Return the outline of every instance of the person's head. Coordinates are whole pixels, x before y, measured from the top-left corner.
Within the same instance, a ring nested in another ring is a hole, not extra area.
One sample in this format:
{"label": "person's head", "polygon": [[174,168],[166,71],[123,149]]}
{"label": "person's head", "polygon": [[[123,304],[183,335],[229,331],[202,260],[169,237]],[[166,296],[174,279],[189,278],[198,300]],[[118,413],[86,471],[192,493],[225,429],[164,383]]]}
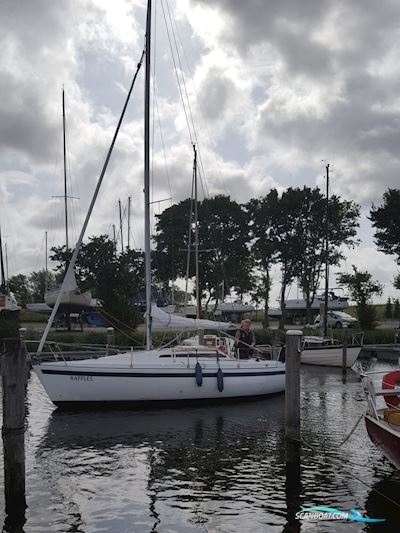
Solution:
{"label": "person's head", "polygon": [[245,319],[241,321],[241,329],[248,330],[250,329],[251,324],[251,320],[249,319]]}

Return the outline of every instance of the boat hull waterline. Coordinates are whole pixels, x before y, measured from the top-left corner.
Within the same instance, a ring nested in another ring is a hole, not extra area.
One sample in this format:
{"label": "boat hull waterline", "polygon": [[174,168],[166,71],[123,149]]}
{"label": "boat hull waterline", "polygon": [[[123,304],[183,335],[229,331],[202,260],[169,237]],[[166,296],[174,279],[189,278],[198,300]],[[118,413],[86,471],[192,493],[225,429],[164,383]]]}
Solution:
{"label": "boat hull waterline", "polygon": [[400,469],[400,433],[383,421],[374,419],[374,418],[367,414],[365,418],[366,427],[369,437],[376,447],[380,449],[387,459],[398,469]]}
{"label": "boat hull waterline", "polygon": [[[197,385],[195,368],[196,360],[188,362],[177,359],[163,365],[135,364],[131,367],[110,363],[111,356],[95,360],[96,365],[90,360],[69,363],[59,362],[43,362],[33,366],[51,401],[56,404],[95,402],[105,403],[110,402],[138,403],[157,401],[186,401],[266,396],[284,392],[285,386],[285,366],[279,363],[248,361],[238,362],[234,360],[200,361],[202,369],[202,384]],[[220,368],[223,375],[223,389],[219,391],[217,374]]]}
{"label": "boat hull waterline", "polygon": [[[343,350],[342,347],[332,346],[333,347],[327,346],[325,347],[304,349],[301,355],[301,363],[303,364],[323,366],[342,367]],[[347,353],[346,364],[347,368],[351,368],[357,359],[361,351],[362,347],[360,346],[351,346],[347,348]]]}

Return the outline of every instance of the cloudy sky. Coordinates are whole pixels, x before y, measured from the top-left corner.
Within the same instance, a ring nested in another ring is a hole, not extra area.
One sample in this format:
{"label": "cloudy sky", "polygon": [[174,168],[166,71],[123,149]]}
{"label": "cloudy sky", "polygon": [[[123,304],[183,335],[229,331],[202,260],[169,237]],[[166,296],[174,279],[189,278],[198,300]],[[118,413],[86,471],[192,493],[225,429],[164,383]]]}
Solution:
{"label": "cloudy sky", "polygon": [[[384,298],[397,292],[390,286],[397,267],[392,259],[376,251],[367,215],[372,202],[379,203],[386,187],[398,187],[400,96],[399,38],[400,2],[393,0],[380,3],[370,0],[280,0],[154,0],[154,48],[153,119],[154,125],[153,200],[186,198],[190,193],[192,157],[191,139],[198,139],[204,173],[204,187],[210,195],[223,191],[239,201],[266,194],[271,187],[324,185],[324,159],[331,163],[332,192],[361,203],[363,211],[359,236],[363,243],[356,251],[346,251],[347,259],[340,268],[346,272],[354,264],[370,271],[385,284]],[[61,88],[66,88],[69,193],[80,200],[70,200],[72,240],[77,234],[97,179],[144,42],[145,0],[2,0],[0,23],[0,220],[8,250],[10,275],[44,267],[44,233],[48,230],[49,246],[64,242],[62,202],[53,196],[63,194]],[[88,232],[89,234],[112,233],[112,223],[118,224],[118,200],[132,196],[133,246],[143,246],[143,221],[143,71],[138,81]],[[196,131],[189,132],[181,99],[165,21],[174,48],[174,34],[180,54],[174,56],[179,75],[184,71],[183,97],[191,102],[185,113],[193,116]],[[168,201],[153,205],[155,214],[169,205]]]}

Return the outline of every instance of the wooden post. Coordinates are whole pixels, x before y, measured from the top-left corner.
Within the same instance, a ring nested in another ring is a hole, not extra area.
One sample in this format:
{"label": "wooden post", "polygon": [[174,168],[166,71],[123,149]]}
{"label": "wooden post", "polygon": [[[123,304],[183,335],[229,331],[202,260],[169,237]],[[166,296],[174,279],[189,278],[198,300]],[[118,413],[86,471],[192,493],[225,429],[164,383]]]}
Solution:
{"label": "wooden post", "polygon": [[285,485],[286,507],[286,519],[287,521],[281,533],[298,533],[301,529],[301,521],[296,518],[296,513],[301,509],[301,496],[302,492],[301,475],[301,444],[297,441],[286,439],[286,461],[285,468],[286,476]]}
{"label": "wooden post", "polygon": [[285,396],[285,434],[288,439],[296,440],[300,441],[300,354],[300,345],[302,332],[298,330],[289,330],[286,334],[286,373]]}
{"label": "wooden post", "polygon": [[347,372],[347,352],[348,336],[348,332],[346,327],[343,332],[343,344],[342,363],[342,372],[345,373]]}
{"label": "wooden post", "polygon": [[23,342],[14,340],[6,342],[6,349],[2,359],[3,414],[2,434],[4,455],[4,464],[6,523],[6,531],[21,531],[25,521],[26,502],[25,497],[25,460],[24,437],[25,411],[25,394],[27,378],[26,363],[27,353]]}
{"label": "wooden post", "polygon": [[107,330],[107,345],[106,350],[108,356],[109,354],[109,347],[114,345],[114,328],[112,327],[108,327]]}
{"label": "wooden post", "polygon": [[324,302],[320,302],[320,317],[319,326],[320,336],[323,337],[325,336],[325,317],[326,309],[325,304]]}

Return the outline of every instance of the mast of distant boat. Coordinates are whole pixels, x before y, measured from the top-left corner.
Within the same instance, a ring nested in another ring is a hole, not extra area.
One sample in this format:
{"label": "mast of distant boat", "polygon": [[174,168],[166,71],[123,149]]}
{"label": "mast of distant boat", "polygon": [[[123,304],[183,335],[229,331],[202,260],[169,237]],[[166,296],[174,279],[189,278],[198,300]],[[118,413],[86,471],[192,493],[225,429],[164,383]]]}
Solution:
{"label": "mast of distant boat", "polygon": [[149,351],[152,347],[152,328],[151,305],[151,258],[150,235],[150,78],[151,74],[150,69],[151,47],[151,0],[148,0],[147,8],[146,31],[145,58],[145,98],[144,102],[145,106],[144,121],[144,187],[145,209],[145,225],[144,229],[145,237],[145,269],[146,291],[146,347]]}
{"label": "mast of distant boat", "polygon": [[[62,93],[62,102],[63,124],[63,155],[64,177],[64,204],[65,226],[65,233],[66,251],[68,252],[69,245],[68,224],[68,207],[67,184],[67,174],[66,151],[66,129],[65,106],[65,98],[64,87]],[[68,265],[68,261],[66,261],[66,270]]]}
{"label": "mast of distant boat", "polygon": [[4,291],[5,293],[6,289],[6,280],[4,267],[3,252],[2,242],[1,231],[1,227],[0,229],[0,254],[1,274],[1,278],[0,289]]}
{"label": "mast of distant boat", "polygon": [[199,243],[198,220],[198,193],[197,170],[197,154],[196,147],[193,143],[194,157],[193,169],[194,177],[194,207],[195,229],[195,264],[196,286],[196,315],[197,319],[201,319],[201,302],[199,286]]}
{"label": "mast of distant boat", "polygon": [[327,328],[328,306],[329,277],[329,162],[326,166],[326,223],[325,246],[325,303],[324,318],[323,316],[324,335],[326,338],[327,334]]}
{"label": "mast of distant boat", "polygon": [[48,287],[48,233],[49,232],[45,231],[45,291],[47,291]]}

